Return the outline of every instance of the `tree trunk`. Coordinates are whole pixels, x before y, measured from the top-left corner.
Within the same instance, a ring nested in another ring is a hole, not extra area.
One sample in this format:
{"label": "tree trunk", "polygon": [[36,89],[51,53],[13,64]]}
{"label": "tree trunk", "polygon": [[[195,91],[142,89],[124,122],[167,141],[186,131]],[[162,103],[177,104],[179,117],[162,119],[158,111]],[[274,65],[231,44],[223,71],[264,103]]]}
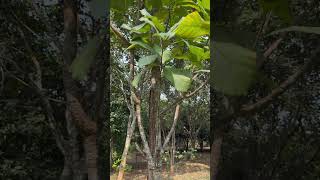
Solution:
{"label": "tree trunk", "polygon": [[125,145],[121,159],[121,163],[119,168],[119,172],[118,175],[117,180],[122,180],[124,176],[126,163],[128,153],[130,146],[131,141],[135,127],[135,123],[136,121],[134,117],[131,124],[129,120],[127,132],[127,134],[125,142]]}
{"label": "tree trunk", "polygon": [[203,141],[204,140],[200,139],[200,144],[199,142],[200,147],[200,151],[203,152],[203,144],[204,146]]}
{"label": "tree trunk", "polygon": [[72,167],[71,163],[67,160],[65,160],[64,163],[64,167],[62,172],[60,176],[60,180],[68,180],[73,179]]}
{"label": "tree trunk", "polygon": [[171,151],[170,155],[171,153],[170,164],[170,176],[173,177],[174,175],[174,166],[175,160],[174,162],[175,158],[175,131],[173,131],[172,138],[171,137],[172,141],[171,147]]}
{"label": "tree trunk", "polygon": [[98,154],[97,150],[96,135],[92,135],[87,137],[84,139],[84,146],[85,150],[86,160],[88,175],[88,180],[98,180],[98,176],[97,159]]}
{"label": "tree trunk", "polygon": [[216,180],[217,175],[218,171],[219,160],[220,160],[221,155],[221,151],[223,139],[223,135],[222,131],[218,130],[215,132],[213,132],[213,141],[211,145],[211,150],[210,167],[210,180]]}
{"label": "tree trunk", "polygon": [[156,144],[157,137],[160,134],[159,129],[159,125],[158,127],[156,126],[160,124],[159,119],[159,112],[160,90],[160,81],[161,77],[160,64],[159,65],[154,67],[151,71],[151,86],[149,100],[149,145],[151,153],[152,156],[154,160],[154,164],[150,164],[149,173],[149,180],[156,180],[161,179],[161,161],[159,147],[157,147],[157,142]]}

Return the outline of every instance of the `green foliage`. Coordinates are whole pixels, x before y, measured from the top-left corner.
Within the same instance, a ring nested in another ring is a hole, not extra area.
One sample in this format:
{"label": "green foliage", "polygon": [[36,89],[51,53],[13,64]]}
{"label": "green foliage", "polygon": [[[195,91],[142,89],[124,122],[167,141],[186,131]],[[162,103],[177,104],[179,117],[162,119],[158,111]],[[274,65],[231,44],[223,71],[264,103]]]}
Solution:
{"label": "green foliage", "polygon": [[[126,12],[124,11],[128,10],[128,8],[134,4],[134,0],[111,0],[110,3],[110,7],[114,10],[122,12]],[[102,0],[105,1],[107,0]]]}
{"label": "green foliage", "polygon": [[284,32],[298,32],[307,33],[316,34],[320,35],[320,27],[316,27],[300,26],[293,26],[289,27],[282,29],[271,32],[269,35],[273,35]]}
{"label": "green foliage", "polygon": [[256,68],[256,56],[255,52],[232,43],[219,42],[215,42],[213,47],[215,51],[214,59],[213,80],[214,87],[218,90],[230,95],[246,95],[247,91],[251,84],[255,74]]}
{"label": "green foliage", "polygon": [[132,84],[133,87],[137,88],[142,75],[141,71],[140,73],[137,74],[134,78],[131,84]]}
{"label": "green foliage", "polygon": [[139,59],[138,64],[139,67],[142,67],[153,63],[159,56],[156,54],[155,55],[145,56]]}
{"label": "green foliage", "polygon": [[[163,75],[178,91],[185,92],[189,90],[192,81],[191,77],[192,71],[189,66],[174,68],[172,63],[174,59],[178,59],[183,56],[175,54],[172,50],[173,49],[182,53],[184,49],[184,44],[176,44],[179,39],[187,44],[189,51],[181,58],[193,65],[193,69],[202,68],[203,60],[206,60],[210,58],[210,53],[206,46],[202,44],[208,40],[202,37],[210,34],[209,21],[204,20],[197,11],[189,14],[185,17],[181,18],[178,23],[174,23],[173,26],[166,31],[168,24],[165,26],[164,19],[158,17],[150,14],[146,9],[142,9],[140,12],[142,16],[139,20],[144,23],[132,27],[127,24],[122,25],[122,28],[129,30],[133,37],[130,43],[131,44],[127,49],[142,47],[143,54],[151,54],[149,55],[144,55],[139,59],[137,64],[140,68],[144,68],[146,66],[151,66],[163,63],[162,70]],[[206,8],[202,7],[202,3],[207,6],[208,2],[203,1],[198,1],[198,4],[191,0],[189,1],[176,1],[179,6],[184,3],[192,4],[198,7],[201,14],[206,14]],[[132,84],[136,87],[140,78],[138,74],[137,76]],[[194,43],[201,44],[201,45],[193,45]]]}
{"label": "green foliage", "polygon": [[289,23],[293,22],[292,21],[292,19],[289,6],[289,0],[259,0],[260,5],[262,8],[264,12],[273,12],[274,14],[278,16],[286,22]]}
{"label": "green foliage", "polygon": [[[112,168],[116,171],[120,170],[119,169],[119,167],[121,163],[121,158],[116,159],[113,163],[112,166]],[[126,172],[130,172],[134,169],[133,168],[132,166],[127,164],[124,169]]]}
{"label": "green foliage", "polygon": [[163,73],[164,71],[164,75],[172,84],[178,91],[185,92],[190,88],[191,84],[191,72],[187,70],[183,69],[179,69],[170,67],[165,67]]}
{"label": "green foliage", "polygon": [[188,39],[193,39],[202,36],[211,34],[210,33],[210,22],[203,19],[198,12],[194,12],[181,19],[178,26],[174,31],[176,36],[177,36]]}

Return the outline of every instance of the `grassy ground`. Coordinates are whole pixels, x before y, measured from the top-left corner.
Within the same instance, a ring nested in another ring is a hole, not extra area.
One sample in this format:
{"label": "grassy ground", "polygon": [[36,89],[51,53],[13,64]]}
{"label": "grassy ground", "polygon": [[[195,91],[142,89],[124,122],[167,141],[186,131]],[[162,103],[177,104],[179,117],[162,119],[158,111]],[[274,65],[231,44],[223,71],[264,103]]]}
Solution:
{"label": "grassy ground", "polygon": [[[210,154],[208,153],[197,153],[197,155],[196,159],[192,160],[185,161],[181,161],[175,164],[175,175],[172,177],[170,177],[169,172],[167,167],[163,167],[163,177],[165,177],[165,179],[176,180],[209,180],[209,164]],[[141,166],[141,164],[139,167],[135,167],[135,163],[129,163],[134,167],[131,172],[127,172],[125,175],[125,180],[146,180],[147,172],[145,164]],[[117,175],[117,173],[115,173],[111,176],[111,180],[115,180]]]}

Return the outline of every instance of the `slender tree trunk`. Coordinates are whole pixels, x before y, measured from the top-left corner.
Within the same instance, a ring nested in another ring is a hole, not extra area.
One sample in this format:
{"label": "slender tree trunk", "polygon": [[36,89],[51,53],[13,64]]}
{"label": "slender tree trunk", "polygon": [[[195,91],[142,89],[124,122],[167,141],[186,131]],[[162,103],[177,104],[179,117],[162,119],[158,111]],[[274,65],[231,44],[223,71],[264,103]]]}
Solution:
{"label": "slender tree trunk", "polygon": [[63,171],[62,172],[60,176],[60,180],[68,180],[73,179],[72,166],[70,162],[71,161],[66,160],[66,158],[65,158]]}
{"label": "slender tree trunk", "polygon": [[142,124],[141,115],[141,109],[140,100],[136,98],[135,102],[136,104],[136,116],[139,130],[140,134],[144,147],[144,151],[145,151],[148,164],[148,179],[151,180],[156,180],[155,176],[155,172],[154,172],[156,167],[155,166],[154,160],[152,156],[151,150],[150,150],[148,142],[146,138],[145,132]]}
{"label": "slender tree trunk", "polygon": [[160,90],[160,82],[161,76],[160,67],[159,65],[152,68],[151,73],[151,85],[149,101],[149,144],[151,153],[154,160],[154,165],[150,165],[155,167],[155,169],[149,168],[150,170],[149,174],[150,174],[149,180],[156,180],[161,179],[161,161],[160,156],[159,147],[157,147],[156,139],[159,134],[158,129],[159,131],[159,127],[156,126],[159,125],[159,112]]}
{"label": "slender tree trunk", "polygon": [[217,175],[218,171],[218,167],[221,156],[221,151],[223,139],[223,135],[222,132],[218,131],[214,132],[213,131],[214,137],[213,141],[211,145],[211,150],[210,167],[210,180],[216,180]]}
{"label": "slender tree trunk", "polygon": [[117,180],[122,180],[124,177],[125,169],[127,158],[128,153],[130,146],[131,141],[135,127],[135,125],[136,121],[134,117],[131,124],[129,120],[127,132],[127,134],[125,142],[125,145],[121,159],[120,168],[119,166],[119,171],[118,175]]}
{"label": "slender tree trunk", "polygon": [[174,176],[174,172],[175,156],[175,131],[173,131],[172,138],[171,137],[172,142],[171,147],[171,151],[170,155],[171,153],[170,164],[170,176],[172,177]]}
{"label": "slender tree trunk", "polygon": [[97,161],[98,153],[96,141],[96,135],[92,135],[87,137],[84,139],[84,146],[85,150],[86,160],[88,175],[88,180],[98,180],[98,174]]}
{"label": "slender tree trunk", "polygon": [[200,144],[199,142],[200,146],[200,151],[203,152],[203,144],[204,146],[203,141],[204,140],[200,139]]}

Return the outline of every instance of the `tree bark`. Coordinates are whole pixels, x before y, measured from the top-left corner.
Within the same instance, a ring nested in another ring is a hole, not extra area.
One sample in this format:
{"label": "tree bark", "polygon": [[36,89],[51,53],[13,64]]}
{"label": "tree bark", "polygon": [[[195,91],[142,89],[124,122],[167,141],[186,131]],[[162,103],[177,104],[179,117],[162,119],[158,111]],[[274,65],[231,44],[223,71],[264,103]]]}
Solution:
{"label": "tree bark", "polygon": [[88,180],[98,180],[98,176],[97,161],[98,153],[96,141],[96,135],[92,135],[87,137],[84,139],[84,145],[86,157],[86,161],[88,174]]}
{"label": "tree bark", "polygon": [[[72,76],[71,72],[69,71],[71,63],[72,63],[76,56],[77,50],[77,32],[78,26],[77,9],[77,5],[75,0],[64,0],[64,6],[63,10],[64,16],[64,31],[65,39],[64,38],[63,54],[62,52],[64,64],[63,67],[63,81],[66,94],[67,103],[67,108],[71,113],[72,121],[83,139],[83,143],[85,151],[85,156],[87,168],[88,176],[88,180],[98,180],[97,159],[98,154],[97,147],[97,139],[96,135],[97,131],[97,127],[96,122],[92,121],[87,114],[81,104],[79,98],[79,94],[80,90]],[[77,166],[80,167],[80,165]]]}
{"label": "tree bark", "polygon": [[171,153],[170,164],[170,176],[172,177],[174,176],[174,172],[175,156],[175,148],[176,150],[175,143],[175,132],[174,130],[171,138],[171,144],[172,142],[171,147],[171,151],[170,155]]}
{"label": "tree bark", "polygon": [[[127,131],[127,134],[125,142],[125,145],[121,159],[120,168],[119,166],[119,171],[118,175],[117,180],[122,180],[124,177],[125,168],[127,159],[128,152],[129,150],[132,137],[135,127],[135,126],[136,121],[134,117],[131,124],[129,120]],[[131,118],[132,117],[128,118],[131,119]]]}
{"label": "tree bark", "polygon": [[221,156],[221,151],[223,139],[223,134],[222,130],[216,130],[216,132],[213,132],[214,139],[211,145],[211,150],[210,167],[210,180],[216,180],[218,172],[218,167]]}
{"label": "tree bark", "polygon": [[159,127],[156,126],[160,124],[159,119],[159,112],[160,90],[160,80],[161,78],[160,65],[153,67],[151,71],[151,85],[149,101],[149,144],[151,153],[155,163],[155,170],[150,169],[149,173],[150,175],[151,176],[147,179],[154,180],[161,179],[161,161],[159,147],[157,148],[158,143],[157,145],[156,140],[158,135],[159,137]]}
{"label": "tree bark", "polygon": [[66,159],[64,162],[64,167],[62,172],[60,176],[60,180],[68,180],[73,179],[72,168],[71,164]]}

